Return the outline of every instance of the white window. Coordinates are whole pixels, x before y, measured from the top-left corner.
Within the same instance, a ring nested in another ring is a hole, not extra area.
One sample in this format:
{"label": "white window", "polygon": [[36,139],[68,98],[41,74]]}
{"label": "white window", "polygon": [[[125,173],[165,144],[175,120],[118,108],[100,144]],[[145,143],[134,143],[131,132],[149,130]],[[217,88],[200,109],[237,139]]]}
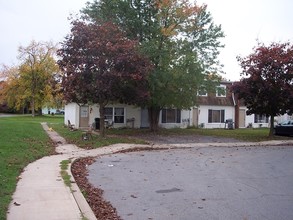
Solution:
{"label": "white window", "polygon": [[208,123],[224,123],[225,121],[225,110],[215,110],[209,109],[208,112]]}
{"label": "white window", "polygon": [[264,115],[260,115],[256,114],[254,116],[254,123],[268,123],[269,119],[270,118]]}
{"label": "white window", "polygon": [[124,108],[114,108],[114,123],[124,123]]}
{"label": "white window", "polygon": [[200,88],[198,91],[198,96],[207,96],[208,94],[207,95],[207,90],[204,88]]}
{"label": "white window", "polygon": [[162,112],[162,123],[181,123],[181,110],[179,109],[172,109],[168,108],[170,109],[163,109]]}
{"label": "white window", "polygon": [[105,119],[114,121],[114,123],[123,123],[125,122],[124,117],[125,119],[125,112],[124,108],[118,107],[106,107],[105,110]]}
{"label": "white window", "polygon": [[113,120],[113,108],[111,107],[106,107],[104,111],[105,117],[105,119],[112,120]]}
{"label": "white window", "polygon": [[216,89],[216,97],[226,97],[226,86],[224,85],[220,85],[222,86],[218,86]]}

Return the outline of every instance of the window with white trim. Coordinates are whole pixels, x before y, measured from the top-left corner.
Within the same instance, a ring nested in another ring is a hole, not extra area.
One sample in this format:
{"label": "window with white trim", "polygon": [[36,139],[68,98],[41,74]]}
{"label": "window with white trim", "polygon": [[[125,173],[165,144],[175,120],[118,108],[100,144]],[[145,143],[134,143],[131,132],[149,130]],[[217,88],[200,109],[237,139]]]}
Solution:
{"label": "window with white trim", "polygon": [[125,122],[124,117],[125,119],[125,112],[124,108],[118,107],[105,107],[105,119],[114,121],[114,123],[123,123]]}
{"label": "window with white trim", "polygon": [[208,123],[224,123],[225,121],[225,110],[217,110],[209,109],[208,112]]}
{"label": "window with white trim", "polygon": [[114,123],[124,123],[124,108],[114,108]]}
{"label": "window with white trim", "polygon": [[226,97],[226,86],[224,85],[220,85],[222,86],[217,86],[216,91],[216,97]]}
{"label": "window with white trim", "polygon": [[269,117],[268,117],[264,115],[255,114],[254,117],[254,123],[268,123],[269,121]]}
{"label": "window with white trim", "polygon": [[200,88],[198,91],[198,96],[207,96],[208,94],[206,89],[204,88]]}
{"label": "window with white trim", "polygon": [[111,107],[105,107],[104,111],[105,119],[112,120],[113,120],[113,108]]}
{"label": "window with white trim", "polygon": [[169,108],[167,109],[162,109],[162,120],[161,118],[162,123],[181,123],[181,110],[179,109],[173,109]]}

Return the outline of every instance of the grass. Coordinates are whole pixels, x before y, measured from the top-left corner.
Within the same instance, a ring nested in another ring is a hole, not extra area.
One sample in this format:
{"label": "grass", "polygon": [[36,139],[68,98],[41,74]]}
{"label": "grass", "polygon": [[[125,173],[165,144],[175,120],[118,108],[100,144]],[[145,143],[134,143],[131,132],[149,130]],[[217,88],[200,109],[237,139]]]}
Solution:
{"label": "grass", "polygon": [[30,163],[40,158],[54,153],[54,149],[49,138],[42,128],[40,122],[49,121],[53,123],[62,121],[62,119],[57,117],[37,117],[33,118],[30,116],[0,118],[0,134],[1,138],[0,147],[0,219],[6,219],[6,214],[12,195],[15,190],[18,177],[24,168]]}
{"label": "grass", "polygon": [[[139,138],[148,135],[154,135],[151,131],[147,129],[114,129],[106,130],[107,136],[103,138],[96,134],[93,135],[93,139],[85,141],[81,139],[82,135],[82,131],[79,130],[75,131],[71,131],[62,124],[52,124],[48,126],[50,126],[62,136],[70,143],[75,144],[80,147],[87,149],[92,148],[96,148],[113,144],[121,143],[125,143],[146,144],[146,142]],[[172,129],[160,129],[156,135],[168,136],[183,135],[198,135],[220,137],[237,139],[242,141],[255,142],[273,140],[281,140],[292,139],[292,137],[277,136],[269,137],[269,128],[255,128],[235,129],[231,130],[227,129],[205,129],[191,128],[185,129],[176,128]]]}
{"label": "grass", "polygon": [[[227,129],[207,129],[191,128],[185,129],[176,128],[172,129],[160,129],[157,135],[167,136],[184,135],[196,135],[211,136],[229,138],[233,138],[244,141],[253,142],[273,140],[293,139],[289,137],[279,136],[268,137],[269,129],[267,128],[255,128],[235,129],[231,130]],[[114,129],[109,131],[110,134],[118,136],[122,136],[126,135],[129,137],[141,136],[151,134],[151,132],[147,129]]]}
{"label": "grass", "polygon": [[[77,144],[77,145],[85,148],[98,147],[118,143],[131,143],[136,142],[128,138],[122,137],[115,137],[101,138],[94,134],[94,139],[90,141],[85,141],[81,140],[81,131],[72,132],[63,126],[64,120],[63,116],[39,116],[35,117],[27,116],[16,116],[14,117],[0,117],[0,137],[1,135],[0,144],[0,219],[6,219],[6,213],[18,180],[18,178],[23,169],[30,163],[38,159],[48,155],[54,154],[55,150],[50,139],[44,130],[42,129],[41,122],[48,122],[49,126],[66,138],[68,142]],[[136,141],[138,143],[142,143],[142,141]],[[69,177],[64,175],[65,179]]]}
{"label": "grass", "polygon": [[103,138],[97,134],[92,134],[92,139],[86,141],[81,138],[82,136],[82,131],[81,130],[71,131],[66,127],[65,127],[63,123],[61,124],[52,124],[52,123],[47,126],[51,127],[58,133],[63,137],[65,138],[68,143],[74,144],[82,148],[88,149],[97,148],[104,146],[120,143],[131,143],[142,144],[146,144],[146,142],[142,140],[138,139],[133,136],[128,138],[127,134],[116,134],[110,130],[107,130],[108,135],[104,138]]}
{"label": "grass", "polygon": [[[19,175],[28,164],[38,159],[55,153],[53,146],[48,136],[42,128],[40,123],[45,122],[62,136],[70,143],[76,144],[77,146],[85,148],[97,148],[103,146],[119,143],[130,143],[145,144],[145,142],[136,137],[153,134],[148,129],[115,129],[107,130],[107,138],[102,138],[97,135],[93,135],[93,140],[89,140],[85,141],[81,139],[82,131],[70,131],[64,125],[64,120],[63,116],[40,116],[36,117],[26,116],[16,116],[18,117],[0,118],[0,134],[1,138],[0,147],[0,219],[6,219],[6,214],[12,195],[15,190]],[[213,129],[202,129],[191,128],[187,129],[161,129],[157,135],[202,135],[226,137],[234,138],[246,141],[262,141],[276,139],[289,139],[285,137],[278,137],[268,138],[269,130],[265,128],[255,129],[239,129],[235,130]],[[67,165],[64,161],[60,168],[64,171]],[[71,179],[64,173],[64,179]]]}
{"label": "grass", "polygon": [[61,169],[60,173],[63,179],[65,185],[71,188],[71,179],[70,181],[71,176],[69,175],[67,171],[68,169],[69,163],[71,163],[71,161],[69,160],[65,160],[61,161],[60,165]]}

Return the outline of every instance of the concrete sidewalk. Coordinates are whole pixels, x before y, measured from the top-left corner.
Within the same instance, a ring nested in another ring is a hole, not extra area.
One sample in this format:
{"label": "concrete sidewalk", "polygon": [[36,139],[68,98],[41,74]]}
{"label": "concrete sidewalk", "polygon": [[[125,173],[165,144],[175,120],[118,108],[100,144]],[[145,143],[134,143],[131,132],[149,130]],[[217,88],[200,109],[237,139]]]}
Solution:
{"label": "concrete sidewalk", "polygon": [[[147,145],[123,144],[119,144],[92,150],[79,149],[76,145],[67,144],[64,138],[60,137],[56,132],[49,129],[46,123],[43,123],[42,126],[56,145],[56,151],[58,155],[49,156],[38,160],[28,165],[20,176],[18,184],[8,211],[7,218],[9,220],[70,220],[81,219],[84,217],[89,220],[96,219],[93,213],[72,177],[72,185],[71,189],[65,185],[60,174],[61,169],[59,164],[64,160],[72,159],[72,161],[77,158],[91,156],[95,156],[113,153],[124,149],[128,149],[136,147],[147,147],[174,148],[193,147],[197,148],[213,146],[233,146],[240,147],[245,146],[282,145],[293,144],[293,140],[283,141],[275,141],[252,143],[254,142],[244,143],[206,143],[184,144],[155,145],[151,146]],[[72,176],[69,168],[68,172]]]}
{"label": "concrete sidewalk", "polygon": [[75,145],[67,144],[64,138],[60,137],[57,133],[49,128],[45,122],[42,126],[56,145],[56,151],[58,155],[49,156],[38,160],[30,164],[26,167],[21,175],[8,210],[7,219],[10,220],[65,220],[70,220],[81,219],[85,217],[89,220],[96,218],[79,189],[75,183],[69,167],[68,172],[72,178],[72,185],[71,189],[65,185],[60,174],[61,169],[59,164],[64,160],[72,159],[72,161],[77,158],[91,156],[96,156],[106,154],[110,154],[125,149],[136,147],[146,147],[149,145],[144,145],[120,144],[92,150],[86,150],[79,148]]}

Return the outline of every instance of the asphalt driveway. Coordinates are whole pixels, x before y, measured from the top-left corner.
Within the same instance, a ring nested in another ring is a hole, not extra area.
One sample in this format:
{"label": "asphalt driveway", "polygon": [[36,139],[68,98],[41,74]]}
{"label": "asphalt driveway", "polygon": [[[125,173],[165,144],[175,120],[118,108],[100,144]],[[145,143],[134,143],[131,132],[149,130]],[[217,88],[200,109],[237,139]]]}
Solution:
{"label": "asphalt driveway", "polygon": [[212,147],[135,152],[114,154],[101,157],[88,167],[89,174],[88,179],[96,187],[104,190],[104,196],[117,210],[119,215],[126,220],[146,219],[163,220],[178,219],[182,220],[199,219],[266,219],[270,220],[281,219],[293,219],[293,147],[286,146],[276,147]]}

